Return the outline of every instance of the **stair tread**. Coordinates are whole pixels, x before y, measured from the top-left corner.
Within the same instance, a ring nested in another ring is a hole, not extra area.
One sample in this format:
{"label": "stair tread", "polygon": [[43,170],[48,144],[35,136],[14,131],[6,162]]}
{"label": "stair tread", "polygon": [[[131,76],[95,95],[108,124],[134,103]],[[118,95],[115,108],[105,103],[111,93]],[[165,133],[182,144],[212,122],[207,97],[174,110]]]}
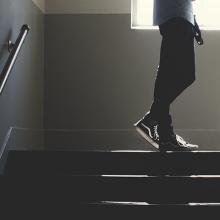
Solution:
{"label": "stair tread", "polygon": [[[28,195],[39,197],[43,193],[46,195],[56,195],[56,197],[62,200],[68,198],[71,202],[84,201],[101,201],[105,200],[112,201],[110,200],[121,201],[135,201],[155,203],[185,203],[191,202],[214,203],[220,203],[220,177],[142,177],[120,177],[86,176],[70,176],[66,175],[56,176],[44,176],[46,177],[28,175],[26,176],[16,176],[2,176],[0,183],[2,184],[1,188],[6,188],[15,194],[23,195],[23,192],[27,192]],[[14,188],[14,184],[16,181],[16,188]]]}
{"label": "stair tread", "polygon": [[216,175],[220,174],[220,152],[207,151],[191,152],[178,152],[162,153],[156,152],[134,151],[116,151],[112,152],[104,151],[10,151],[9,153],[6,171],[12,173],[20,173],[41,172],[46,173],[87,174],[139,174],[158,175],[162,174],[183,175],[197,174],[204,175]]}

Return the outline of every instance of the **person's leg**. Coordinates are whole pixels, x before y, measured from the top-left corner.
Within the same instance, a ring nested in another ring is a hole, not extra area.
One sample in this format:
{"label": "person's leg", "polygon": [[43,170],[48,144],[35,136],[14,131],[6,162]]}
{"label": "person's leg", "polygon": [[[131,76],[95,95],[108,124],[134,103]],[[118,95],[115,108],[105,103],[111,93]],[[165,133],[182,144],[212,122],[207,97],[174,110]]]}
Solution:
{"label": "person's leg", "polygon": [[171,103],[189,86],[194,82],[195,78],[195,62],[194,45],[194,41],[193,26],[187,21],[181,18],[175,18],[160,26],[160,32],[163,38],[162,40],[160,58],[160,62],[155,83],[154,96],[154,101],[151,108],[150,113],[151,117],[158,121],[159,125],[158,131],[161,138],[165,138],[165,136],[172,132],[172,120],[169,112]]}
{"label": "person's leg", "polygon": [[178,135],[174,133],[172,125],[172,119],[169,112],[170,104],[190,85],[195,81],[195,65],[194,42],[194,35],[193,26],[187,21],[181,18],[175,18],[160,26],[160,31],[163,38],[162,40],[160,58],[160,62],[155,83],[154,97],[154,101],[150,111],[140,120],[136,123],[134,125],[139,133],[149,142],[154,146],[162,151],[165,150],[190,151],[198,149],[199,146],[188,143]]}

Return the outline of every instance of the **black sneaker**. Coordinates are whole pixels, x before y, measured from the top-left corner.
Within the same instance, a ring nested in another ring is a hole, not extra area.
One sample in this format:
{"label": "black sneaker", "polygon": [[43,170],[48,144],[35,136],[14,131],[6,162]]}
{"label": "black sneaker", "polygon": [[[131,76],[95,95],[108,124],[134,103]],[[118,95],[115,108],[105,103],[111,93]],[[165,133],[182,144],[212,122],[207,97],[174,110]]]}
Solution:
{"label": "black sneaker", "polygon": [[159,145],[159,149],[161,152],[170,151],[193,151],[198,150],[199,146],[197,145],[191,144],[187,142],[180,136],[176,134],[172,134],[166,141],[160,140]]}
{"label": "black sneaker", "polygon": [[159,136],[157,130],[158,125],[157,121],[153,120],[150,116],[149,111],[144,117],[134,124],[134,126],[140,135],[146,139],[151,145],[158,149],[159,149]]}

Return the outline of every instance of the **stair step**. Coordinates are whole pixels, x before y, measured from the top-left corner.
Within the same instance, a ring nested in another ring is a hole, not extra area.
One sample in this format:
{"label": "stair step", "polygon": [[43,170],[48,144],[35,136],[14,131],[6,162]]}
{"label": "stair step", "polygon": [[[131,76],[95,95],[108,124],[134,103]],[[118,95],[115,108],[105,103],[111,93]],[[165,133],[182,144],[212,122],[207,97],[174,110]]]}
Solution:
{"label": "stair step", "polygon": [[119,174],[132,174],[165,175],[216,175],[220,174],[220,152],[211,152],[207,151],[199,152],[174,152],[164,153],[140,151],[117,151],[113,152],[99,151],[10,151],[9,154],[6,169],[6,173],[11,174],[26,174],[30,175],[43,174]]}
{"label": "stair step", "polygon": [[[133,219],[131,220],[154,219],[169,219],[173,220],[180,219],[215,219],[214,216],[219,216],[220,208],[220,203],[208,203],[170,204],[154,204],[135,202],[125,202],[105,201],[89,203],[72,203],[68,198],[64,200],[58,200],[55,194],[49,199],[45,195],[37,200],[34,196],[29,199],[14,196],[10,198],[8,194],[8,203],[2,203],[1,208],[9,208],[3,210],[9,210],[6,216],[10,219],[14,219],[15,212],[17,217],[29,216],[28,219],[32,219],[33,215],[41,220],[43,215],[45,219],[65,219],[69,219],[86,220],[93,219],[104,220],[102,219],[110,220]],[[12,215],[12,218],[8,217]]]}
{"label": "stair step", "polygon": [[[178,204],[166,205],[150,204],[130,203],[130,204],[110,202],[98,202],[100,203],[87,204],[78,207],[80,213],[85,213],[85,216],[92,216],[93,218],[104,219],[117,219],[117,220],[126,218],[131,219],[138,219],[136,220],[145,219],[187,219],[200,219],[198,218],[208,219],[212,216],[219,215],[220,208],[220,204],[212,204],[208,203],[204,204]],[[83,219],[88,219],[88,217],[82,218],[85,217],[81,214],[79,216]]]}
{"label": "stair step", "polygon": [[[10,190],[7,192],[22,197],[27,194],[27,200],[34,197],[38,198],[48,194],[48,199],[53,198],[58,201],[69,200],[72,204],[80,202],[111,201],[135,201],[152,203],[157,204],[208,203],[220,203],[220,176],[198,177],[194,176],[190,177],[172,177],[126,176],[122,177],[114,176],[116,177],[96,176],[48,176],[43,177],[35,176],[37,177],[29,176],[5,176],[1,177],[1,188]],[[14,187],[14,183],[16,183],[16,188]]]}

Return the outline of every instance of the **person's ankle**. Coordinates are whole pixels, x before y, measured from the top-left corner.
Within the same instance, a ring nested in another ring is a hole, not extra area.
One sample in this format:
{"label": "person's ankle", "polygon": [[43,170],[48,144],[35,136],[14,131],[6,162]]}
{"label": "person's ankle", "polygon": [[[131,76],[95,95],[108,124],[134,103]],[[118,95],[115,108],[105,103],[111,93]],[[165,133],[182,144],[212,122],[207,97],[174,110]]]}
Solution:
{"label": "person's ankle", "polygon": [[158,122],[158,119],[156,115],[150,111],[148,111],[145,116],[147,116],[145,117],[154,121]]}
{"label": "person's ankle", "polygon": [[160,142],[161,141],[165,142],[173,138],[174,136],[175,138],[175,135],[174,130],[172,125],[162,126],[159,124],[158,127],[158,133],[160,138]]}

